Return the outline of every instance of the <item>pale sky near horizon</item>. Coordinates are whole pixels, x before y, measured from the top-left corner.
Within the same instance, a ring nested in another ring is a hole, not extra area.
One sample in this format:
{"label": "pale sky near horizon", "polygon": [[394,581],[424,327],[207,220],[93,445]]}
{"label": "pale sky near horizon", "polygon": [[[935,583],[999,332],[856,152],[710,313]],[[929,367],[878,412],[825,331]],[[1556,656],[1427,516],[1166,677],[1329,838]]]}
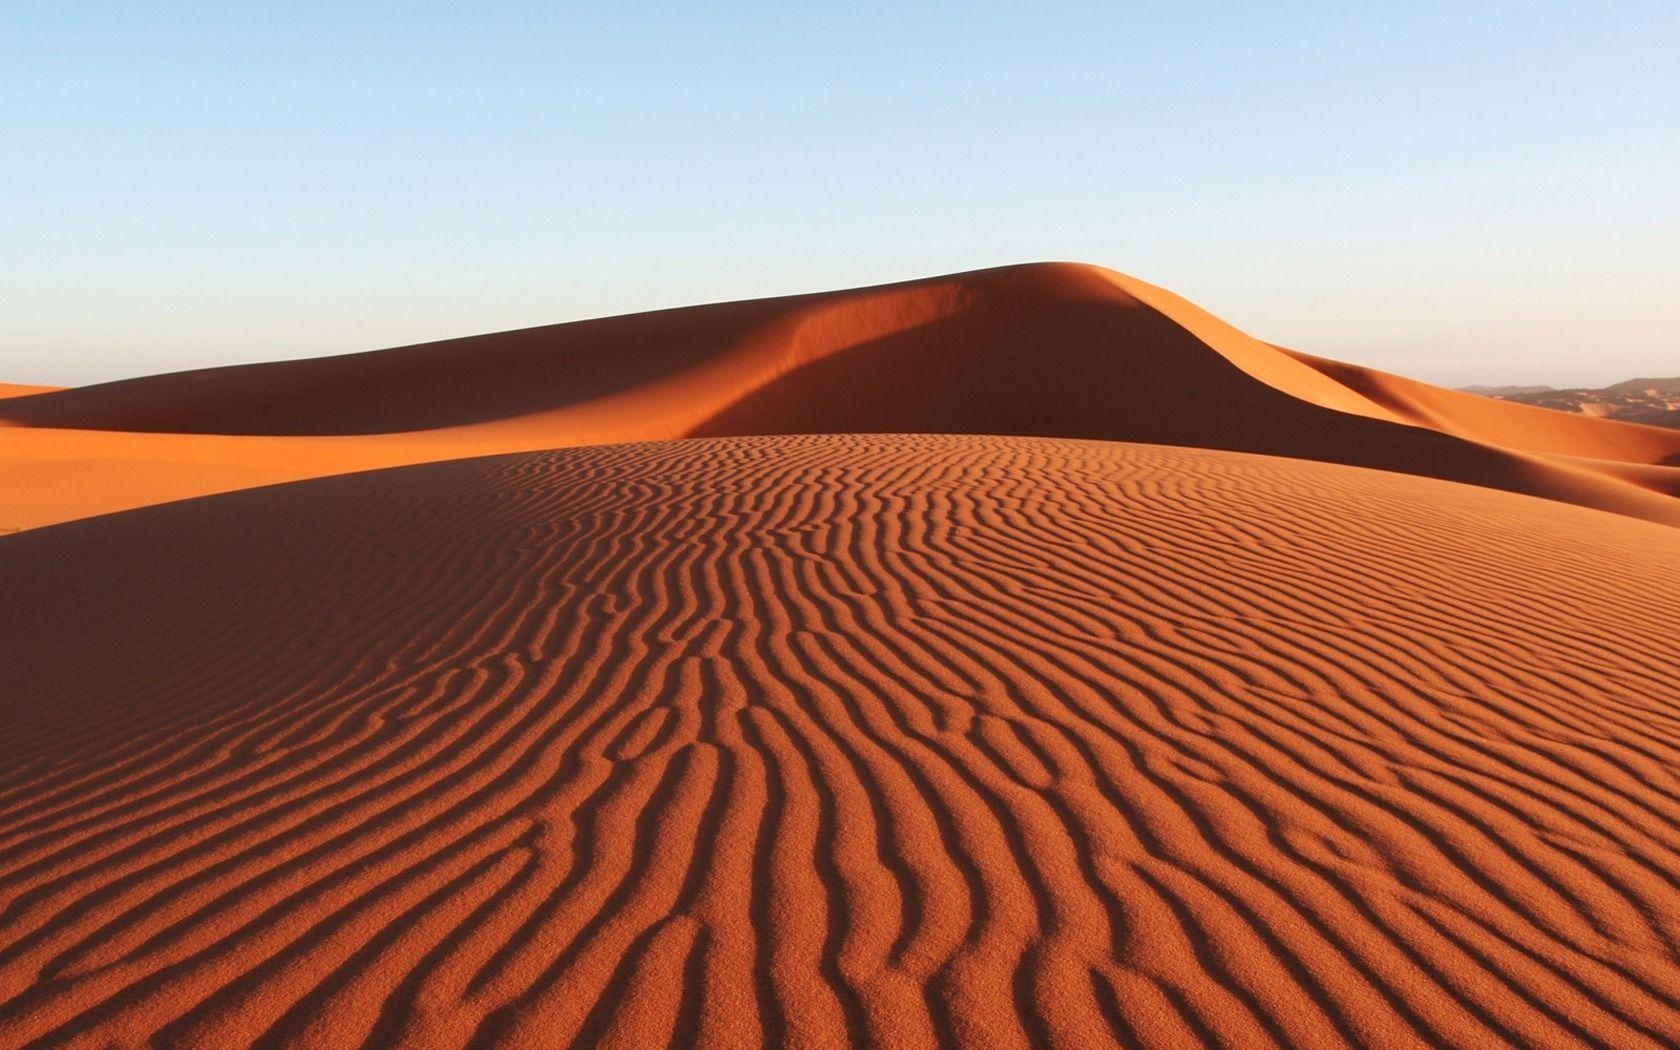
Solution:
{"label": "pale sky near horizon", "polygon": [[1098,262],[1171,289],[1263,339],[1436,382],[1598,385],[1634,376],[1680,374],[1680,11],[1677,3],[1293,5],[962,4],[728,5],[673,12],[671,4],[65,3],[0,3],[0,381],[69,385],[209,365],[337,353],[644,309],[869,284],[1042,258]]}

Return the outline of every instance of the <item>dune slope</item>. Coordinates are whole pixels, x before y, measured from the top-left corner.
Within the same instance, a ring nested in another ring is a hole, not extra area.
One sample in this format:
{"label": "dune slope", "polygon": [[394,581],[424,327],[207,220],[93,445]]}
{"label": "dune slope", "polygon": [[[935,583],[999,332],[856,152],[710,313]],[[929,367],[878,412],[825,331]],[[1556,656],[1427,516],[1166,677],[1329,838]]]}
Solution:
{"label": "dune slope", "polygon": [[0,525],[28,526],[254,484],[491,453],[677,437],[805,433],[916,432],[1052,436],[1165,443],[1317,459],[1469,482],[1680,525],[1680,432],[1599,420],[1520,420],[1527,409],[1305,357],[1254,340],[1169,292],[1105,269],[1075,264],[1036,264],[856,290],[697,307],[560,325],[340,357],[204,370],[0,400],[0,477]]}
{"label": "dune slope", "polygon": [[0,543],[0,705],[0,1045],[204,1045],[557,1045],[574,1036],[628,1046],[751,1043],[1009,1046],[1674,1045],[1680,1041],[1680,639],[1680,532],[1644,522],[1445,482],[1286,459],[1153,446],[1020,438],[841,436],[693,440],[474,459],[281,485],[72,522]]}
{"label": "dune slope", "polygon": [[16,397],[31,396],[39,394],[54,392],[63,388],[44,386],[8,383],[0,382],[0,399]]}

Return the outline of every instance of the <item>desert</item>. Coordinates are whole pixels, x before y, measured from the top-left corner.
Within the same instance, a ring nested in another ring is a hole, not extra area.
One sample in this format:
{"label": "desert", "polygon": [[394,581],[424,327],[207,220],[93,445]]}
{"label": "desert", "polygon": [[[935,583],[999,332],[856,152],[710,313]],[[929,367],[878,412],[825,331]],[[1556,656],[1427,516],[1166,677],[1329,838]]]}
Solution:
{"label": "desert", "polygon": [[186,372],[81,387],[0,389],[0,703],[0,1044],[19,1047],[190,1046],[1670,1046],[1680,1043],[1680,501],[1680,432],[1495,400],[1262,343],[1166,290],[1098,266],[1051,262],[841,291],[658,311],[350,355]]}

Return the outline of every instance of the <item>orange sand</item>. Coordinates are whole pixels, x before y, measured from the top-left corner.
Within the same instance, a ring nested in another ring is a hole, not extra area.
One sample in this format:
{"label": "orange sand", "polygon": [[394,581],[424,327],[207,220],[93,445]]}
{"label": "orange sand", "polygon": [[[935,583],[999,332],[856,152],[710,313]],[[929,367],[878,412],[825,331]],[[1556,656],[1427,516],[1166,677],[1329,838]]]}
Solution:
{"label": "orange sand", "polygon": [[1311,458],[1466,481],[1679,525],[1680,431],[1575,417],[1437,388],[1284,351],[1248,337],[1173,294],[1108,270],[1076,264],[1035,264],[851,291],[706,306],[589,321],[346,356],[172,374],[0,401],[0,527],[25,528],[172,499],[355,470],[511,451],[690,436],[841,432],[933,432],[1058,436],[1164,443]]}
{"label": "orange sand", "polygon": [[25,396],[58,391],[64,388],[47,386],[6,383],[0,383],[0,399]]}
{"label": "orange sand", "polygon": [[[1672,434],[1489,402],[1259,344],[1161,291],[1090,267],[1024,267],[862,292],[697,308],[329,360],[222,370],[13,398],[0,497],[30,527],[0,543],[0,1046],[804,1046],[1680,1046],[1680,552]],[[609,444],[462,459],[499,446],[757,431],[765,435]],[[915,422],[914,430],[1047,432],[1057,437],[841,433]],[[1121,435],[1243,451],[1072,438]]]}
{"label": "orange sand", "polygon": [[1095,1046],[1143,1044],[1673,1045],[1680,1037],[1680,734],[1673,671],[1680,663],[1680,533],[1660,526],[1498,492],[1336,466],[1135,444],[959,437],[811,437],[646,444],[481,459],[274,487],[28,532],[2,543],[9,760],[0,787],[0,1045],[93,1045],[155,1033],[168,1045],[317,1044],[544,1045],[611,1035],[622,1046],[752,1042]]}

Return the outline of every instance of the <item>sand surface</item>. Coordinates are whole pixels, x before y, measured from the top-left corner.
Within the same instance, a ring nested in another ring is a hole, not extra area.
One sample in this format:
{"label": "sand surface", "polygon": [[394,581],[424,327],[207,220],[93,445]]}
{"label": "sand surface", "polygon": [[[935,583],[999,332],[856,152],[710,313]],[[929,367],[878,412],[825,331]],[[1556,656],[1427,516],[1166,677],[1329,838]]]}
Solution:
{"label": "sand surface", "polygon": [[1029,1046],[1673,1046],[1680,1038],[1680,708],[1680,533],[1662,526],[1511,494],[1342,466],[1157,446],[1019,438],[832,436],[652,443],[477,459],[276,486],[30,531],[0,543],[7,749],[0,804],[0,1045],[356,1045],[752,1044]]}
{"label": "sand surface", "polygon": [[337,357],[204,370],[0,399],[0,529],[14,530],[212,492],[372,468],[514,451],[679,437],[804,433],[913,432],[1054,436],[1163,443],[1325,460],[1469,482],[1680,525],[1680,431],[1572,416],[1446,390],[1260,343],[1166,290],[1097,266],[1058,263],[1018,266],[864,289],[695,307],[545,327]]}
{"label": "sand surface", "polygon": [[64,388],[45,386],[9,383],[0,382],[0,399],[15,397],[30,396],[38,394],[58,391]]}
{"label": "sand surface", "polygon": [[1680,433],[1490,401],[1260,343],[1164,291],[1092,266],[1026,266],[859,291],[693,308],[355,355],[13,394],[1,404],[0,593],[0,1047],[476,1046],[1669,1047],[1680,1045],[1680,568]]}

